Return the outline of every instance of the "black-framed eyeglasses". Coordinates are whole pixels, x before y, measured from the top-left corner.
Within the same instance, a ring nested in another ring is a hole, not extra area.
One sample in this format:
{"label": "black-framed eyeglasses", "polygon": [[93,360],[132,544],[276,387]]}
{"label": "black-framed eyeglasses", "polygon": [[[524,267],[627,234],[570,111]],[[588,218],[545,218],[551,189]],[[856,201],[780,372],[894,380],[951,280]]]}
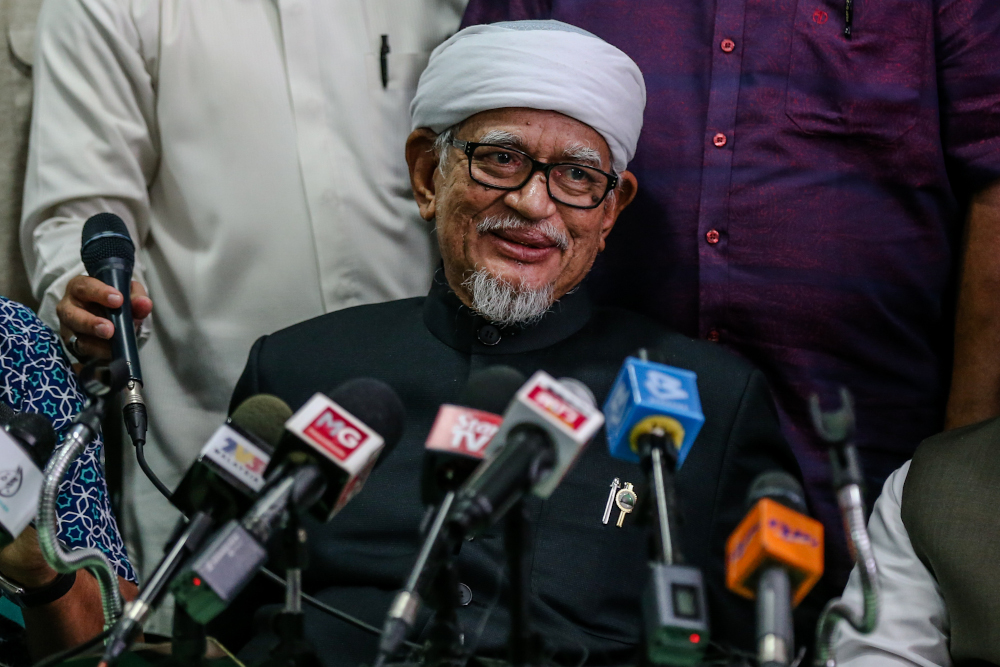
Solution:
{"label": "black-framed eyeglasses", "polygon": [[555,201],[570,207],[582,209],[593,209],[600,205],[617,183],[619,177],[589,166],[573,163],[549,163],[541,162],[521,151],[502,145],[472,142],[453,139],[451,145],[463,151],[468,158],[470,179],[481,185],[492,188],[509,191],[519,190],[525,186],[537,171],[541,171],[545,176],[548,194]]}

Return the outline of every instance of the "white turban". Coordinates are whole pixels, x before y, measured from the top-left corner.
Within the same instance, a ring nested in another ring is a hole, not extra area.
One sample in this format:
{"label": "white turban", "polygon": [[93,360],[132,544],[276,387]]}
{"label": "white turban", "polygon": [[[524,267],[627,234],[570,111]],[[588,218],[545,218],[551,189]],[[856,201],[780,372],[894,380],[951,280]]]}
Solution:
{"label": "white turban", "polygon": [[482,111],[515,107],[556,111],[588,125],[604,137],[612,154],[614,169],[622,173],[634,155],[641,128],[646,97],[643,76],[637,65],[625,53],[589,32],[558,21],[518,21],[472,26],[462,30],[436,48],[420,78],[410,109],[413,129],[426,127],[438,133]]}

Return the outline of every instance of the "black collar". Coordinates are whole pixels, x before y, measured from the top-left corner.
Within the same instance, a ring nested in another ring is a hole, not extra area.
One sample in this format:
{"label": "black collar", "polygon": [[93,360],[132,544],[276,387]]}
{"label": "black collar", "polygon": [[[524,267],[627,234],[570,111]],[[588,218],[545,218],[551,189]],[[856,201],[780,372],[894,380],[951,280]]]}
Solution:
{"label": "black collar", "polygon": [[562,341],[578,331],[589,321],[591,314],[591,303],[583,285],[559,299],[537,324],[526,327],[502,327],[493,324],[464,305],[448,285],[442,268],[437,270],[424,306],[424,322],[430,332],[448,346],[465,353],[489,355],[515,354],[541,349]]}

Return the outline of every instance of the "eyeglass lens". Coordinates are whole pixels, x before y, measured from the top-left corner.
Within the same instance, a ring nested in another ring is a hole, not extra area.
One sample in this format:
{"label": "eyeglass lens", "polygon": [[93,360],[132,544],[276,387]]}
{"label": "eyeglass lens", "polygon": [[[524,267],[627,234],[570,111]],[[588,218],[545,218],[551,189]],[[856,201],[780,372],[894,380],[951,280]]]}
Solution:
{"label": "eyeglass lens", "polygon": [[[515,188],[523,186],[532,170],[532,161],[521,153],[496,146],[485,145],[476,147],[471,156],[470,164],[473,178],[484,185],[505,188]],[[600,202],[607,190],[608,179],[602,172],[582,165],[568,164],[559,164],[549,170],[548,182],[549,192],[554,199],[570,206],[591,207]]]}

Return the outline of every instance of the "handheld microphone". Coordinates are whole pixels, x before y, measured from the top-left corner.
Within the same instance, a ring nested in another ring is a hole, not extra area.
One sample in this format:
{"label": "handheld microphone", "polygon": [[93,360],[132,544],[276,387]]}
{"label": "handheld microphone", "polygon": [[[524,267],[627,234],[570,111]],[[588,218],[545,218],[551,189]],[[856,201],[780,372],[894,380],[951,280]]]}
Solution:
{"label": "handheld microphone", "polygon": [[449,513],[457,490],[482,462],[488,444],[498,431],[503,420],[499,413],[503,412],[525,380],[523,374],[508,366],[495,366],[473,374],[459,398],[459,405],[445,404],[441,406],[426,441],[422,479],[422,496],[426,505],[439,505],[403,589],[396,596],[387,614],[379,646],[379,654],[375,664],[380,665],[398,649],[413,626],[428,584],[429,574],[435,570],[435,562],[442,557],[447,557],[447,549],[441,538],[445,520]]}
{"label": "handheld microphone", "polygon": [[776,667],[790,664],[794,652],[792,610],[808,593],[823,574],[823,527],[821,523],[808,517],[802,487],[794,477],[782,471],[760,473],[753,483],[748,494],[748,514],[730,536],[726,546],[726,584],[731,591],[757,602],[757,634],[758,664],[762,667]]}
{"label": "handheld microphone", "polygon": [[122,295],[122,305],[115,309],[106,309],[106,315],[115,328],[111,341],[112,359],[123,359],[127,367],[128,380],[125,389],[123,415],[127,431],[133,444],[145,443],[147,424],[146,408],[141,393],[143,383],[132,313],[130,288],[134,264],[135,248],[125,223],[116,215],[109,213],[100,213],[89,218],[84,225],[82,235],[81,257],[89,275],[118,290]]}
{"label": "handheld microphone", "polygon": [[457,494],[455,507],[448,520],[451,531],[458,536],[473,534],[495,523],[529,490],[542,499],[548,498],[564,477],[592,437],[604,422],[602,413],[575,392],[543,371],[538,371],[518,391],[504,415],[500,429],[488,445],[485,460]]}
{"label": "handheld microphone", "polygon": [[14,541],[35,517],[37,513],[40,493],[44,477],[43,471],[55,447],[56,437],[51,422],[41,415],[30,413],[18,413],[11,416],[5,428],[0,430],[0,549]]}
{"label": "handheld microphone", "polygon": [[284,421],[293,413],[282,400],[270,395],[263,394],[250,397],[238,406],[226,423],[217,430],[202,449],[198,459],[192,464],[171,499],[187,518],[180,521],[166,553],[135,599],[126,605],[123,615],[113,627],[101,663],[112,666],[136,640],[150,614],[161,601],[168,585],[184,562],[199,548],[214,526],[231,519],[249,508],[255,495],[264,485],[262,474],[270,457],[270,452],[280,437]]}
{"label": "handheld microphone", "polygon": [[640,464],[651,478],[657,518],[656,541],[661,558],[651,564],[651,578],[642,598],[645,639],[648,658],[654,665],[700,665],[710,635],[703,578],[699,568],[678,564],[683,560],[674,534],[675,518],[673,474],[687,455],[704,421],[694,372],[647,360],[645,350],[640,350],[640,358],[627,357],[605,404],[609,453],[615,458]]}
{"label": "handheld microphone", "polygon": [[225,610],[267,560],[266,544],[288,513],[311,509],[324,520],[329,520],[360,491],[380,454],[394,447],[401,437],[405,412],[399,397],[387,384],[368,377],[345,382],[331,394],[335,401],[320,394],[314,396],[285,423],[286,431],[268,466],[267,482],[260,497],[240,521],[231,520],[216,533],[170,586],[176,600],[196,622],[205,624]]}

